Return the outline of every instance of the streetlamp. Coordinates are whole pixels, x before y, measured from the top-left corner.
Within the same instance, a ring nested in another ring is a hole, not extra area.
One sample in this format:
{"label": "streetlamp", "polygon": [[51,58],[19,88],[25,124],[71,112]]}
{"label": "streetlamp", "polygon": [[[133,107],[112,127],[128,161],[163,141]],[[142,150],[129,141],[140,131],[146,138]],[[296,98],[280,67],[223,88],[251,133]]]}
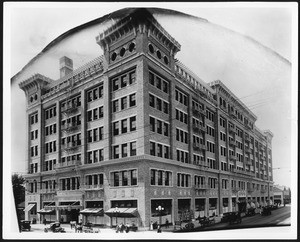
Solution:
{"label": "streetlamp", "polygon": [[159,213],[159,224],[161,227],[161,214],[164,209],[163,207],[159,205],[156,209]]}
{"label": "streetlamp", "polygon": [[119,208],[117,207],[115,207],[114,212],[116,215],[116,227],[118,223],[117,222],[118,213],[120,212]]}

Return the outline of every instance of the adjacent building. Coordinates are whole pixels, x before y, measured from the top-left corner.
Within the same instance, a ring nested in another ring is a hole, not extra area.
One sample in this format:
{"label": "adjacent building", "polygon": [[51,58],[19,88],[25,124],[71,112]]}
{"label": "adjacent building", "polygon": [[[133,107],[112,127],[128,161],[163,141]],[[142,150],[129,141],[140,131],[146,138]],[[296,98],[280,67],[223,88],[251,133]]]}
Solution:
{"label": "adjacent building", "polygon": [[247,202],[265,203],[273,199],[272,144],[273,133],[269,130],[261,131],[255,125],[257,118],[220,80],[206,84],[175,57],[181,46],[155,19],[146,9],[137,9],[97,36],[96,41],[103,50],[105,54],[73,71],[73,61],[65,56],[60,59],[60,80],[53,80],[40,74],[36,74],[20,83],[20,88],[26,93],[27,151],[26,200],[25,219],[73,221],[77,221],[81,218],[92,223],[113,226],[118,222],[134,223],[139,227],[148,227],[161,216],[163,224],[166,218],[171,222],[188,220],[194,217],[203,216],[220,215],[228,211],[245,210]]}

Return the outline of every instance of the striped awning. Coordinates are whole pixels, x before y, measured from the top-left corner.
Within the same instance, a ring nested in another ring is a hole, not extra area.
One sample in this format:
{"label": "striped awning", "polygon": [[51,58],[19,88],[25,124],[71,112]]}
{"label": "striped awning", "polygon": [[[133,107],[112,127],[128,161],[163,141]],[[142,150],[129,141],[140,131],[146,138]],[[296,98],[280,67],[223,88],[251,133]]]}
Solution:
{"label": "striped awning", "polygon": [[108,210],[104,213],[108,216],[111,217],[117,217],[115,216],[125,218],[136,217],[138,216],[138,212],[137,208],[118,208],[118,212],[115,211],[115,208],[112,208]]}
{"label": "striped awning", "polygon": [[100,216],[104,214],[104,212],[103,208],[86,208],[80,211],[80,213],[84,215],[89,215]]}
{"label": "striped awning", "polygon": [[24,210],[24,212],[27,212],[31,210],[36,204],[29,204]]}
{"label": "striped awning", "polygon": [[46,209],[44,208],[38,211],[37,212],[37,213],[44,214],[49,214],[54,213],[54,210],[50,209]]}

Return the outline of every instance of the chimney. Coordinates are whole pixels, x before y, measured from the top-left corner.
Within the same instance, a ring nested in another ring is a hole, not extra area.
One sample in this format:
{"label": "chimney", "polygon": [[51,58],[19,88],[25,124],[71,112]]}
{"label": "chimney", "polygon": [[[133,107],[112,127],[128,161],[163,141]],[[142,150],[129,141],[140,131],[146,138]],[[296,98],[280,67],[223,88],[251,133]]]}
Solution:
{"label": "chimney", "polygon": [[67,75],[72,72],[73,72],[73,63],[72,59],[69,58],[65,56],[64,56],[59,59],[60,71],[60,78],[61,78]]}

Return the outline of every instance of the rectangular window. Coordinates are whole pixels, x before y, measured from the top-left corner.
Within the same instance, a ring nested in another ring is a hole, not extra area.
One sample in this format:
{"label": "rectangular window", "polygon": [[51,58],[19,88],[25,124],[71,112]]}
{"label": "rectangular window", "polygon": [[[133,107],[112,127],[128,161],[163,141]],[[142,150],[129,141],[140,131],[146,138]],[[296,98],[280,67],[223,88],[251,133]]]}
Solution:
{"label": "rectangular window", "polygon": [[170,157],[170,148],[168,146],[164,146],[164,158],[165,158],[169,159]]}
{"label": "rectangular window", "polygon": [[155,77],[153,73],[149,72],[149,80],[150,84],[154,86]]}
{"label": "rectangular window", "polygon": [[155,119],[152,117],[150,117],[150,131],[155,132]]}
{"label": "rectangular window", "polygon": [[163,148],[162,144],[157,144],[157,156],[159,157],[163,157]]}
{"label": "rectangular window", "polygon": [[156,170],[152,169],[151,168],[150,175],[150,184],[152,185],[156,185],[155,179],[156,175]]}
{"label": "rectangular window", "polygon": [[158,185],[163,185],[163,172],[164,171],[160,170],[158,172]]}
{"label": "rectangular window", "polygon": [[127,86],[127,75],[123,75],[122,77],[121,75],[121,88],[123,88]]}
{"label": "rectangular window", "polygon": [[136,75],[134,70],[133,72],[129,73],[129,83],[130,85],[136,82]]}
{"label": "rectangular window", "polygon": [[132,142],[130,144],[130,156],[136,156],[137,150],[135,149],[137,149],[136,145],[136,141]]}
{"label": "rectangular window", "polygon": [[169,104],[167,102],[163,102],[163,112],[167,114],[169,113]]}
{"label": "rectangular window", "polygon": [[121,97],[121,110],[128,108],[127,107],[127,97],[123,97],[122,99]]}
{"label": "rectangular window", "polygon": [[149,94],[149,105],[154,108],[155,106],[155,99],[153,95],[151,94]]}
{"label": "rectangular window", "polygon": [[127,144],[122,144],[122,157],[127,157]]}
{"label": "rectangular window", "polygon": [[112,173],[113,175],[113,186],[119,186],[119,172],[114,172]]}
{"label": "rectangular window", "polygon": [[119,121],[117,121],[113,123],[113,135],[119,135]]}
{"label": "rectangular window", "polygon": [[122,186],[128,186],[128,178],[127,171],[123,171],[121,172]]}
{"label": "rectangular window", "polygon": [[118,100],[114,100],[113,103],[112,107],[113,105],[112,109],[113,107],[113,112],[118,112],[119,110],[119,105]]}
{"label": "rectangular window", "polygon": [[150,155],[155,156],[156,155],[155,146],[156,144],[155,143],[150,141]]}
{"label": "rectangular window", "polygon": [[158,98],[156,98],[156,108],[160,111],[162,111],[162,100]]}
{"label": "rectangular window", "polygon": [[158,120],[157,121],[157,133],[162,134],[162,121]]}
{"label": "rectangular window", "polygon": [[159,89],[161,89],[162,82],[161,78],[156,76],[156,87]]}
{"label": "rectangular window", "polygon": [[136,116],[132,117],[130,117],[130,131],[135,131],[136,129]]}
{"label": "rectangular window", "polygon": [[168,123],[164,123],[164,134],[165,136],[169,136],[169,124]]}
{"label": "rectangular window", "polygon": [[169,93],[169,88],[168,85],[169,87],[168,82],[164,81],[163,81],[163,90],[165,93]]}
{"label": "rectangular window", "polygon": [[113,86],[111,87],[113,87],[113,91],[115,91],[119,89],[119,79],[117,78],[113,80],[112,81]]}
{"label": "rectangular window", "polygon": [[113,159],[118,159],[119,157],[119,146],[117,145],[115,146],[113,146]]}
{"label": "rectangular window", "polygon": [[131,181],[131,185],[137,185],[137,170],[132,170],[130,171]]}
{"label": "rectangular window", "polygon": [[127,133],[127,119],[123,119],[125,120],[121,120],[121,132],[123,133]]}
{"label": "rectangular window", "polygon": [[132,107],[136,105],[136,95],[135,94],[131,94],[129,97],[129,103],[130,107]]}

